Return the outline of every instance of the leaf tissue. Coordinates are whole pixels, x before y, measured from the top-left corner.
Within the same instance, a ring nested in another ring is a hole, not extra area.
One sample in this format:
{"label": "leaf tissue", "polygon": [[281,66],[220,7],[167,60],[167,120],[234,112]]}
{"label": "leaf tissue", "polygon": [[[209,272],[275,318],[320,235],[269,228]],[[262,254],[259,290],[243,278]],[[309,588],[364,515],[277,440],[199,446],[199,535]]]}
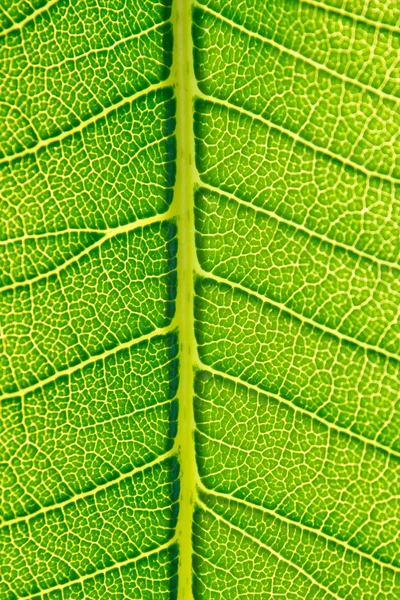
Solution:
{"label": "leaf tissue", "polygon": [[0,12],[0,471],[0,599],[5,600],[257,600],[398,600],[400,596],[400,372],[400,6],[397,0],[4,0]]}

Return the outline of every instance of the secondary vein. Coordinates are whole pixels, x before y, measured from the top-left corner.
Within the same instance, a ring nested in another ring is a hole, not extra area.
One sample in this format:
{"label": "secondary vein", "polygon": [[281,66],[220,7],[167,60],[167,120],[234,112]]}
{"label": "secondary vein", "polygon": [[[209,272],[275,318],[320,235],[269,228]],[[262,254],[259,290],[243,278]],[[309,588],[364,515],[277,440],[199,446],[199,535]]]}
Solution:
{"label": "secondary vein", "polygon": [[337,338],[342,342],[344,341],[362,349],[366,352],[374,352],[383,356],[388,360],[400,361],[400,357],[395,353],[393,353],[379,346],[373,345],[353,337],[349,336],[322,323],[318,322],[295,311],[286,305],[274,300],[269,297],[254,290],[242,284],[233,281],[227,278],[219,276],[212,271],[206,271],[201,267],[199,274],[204,277],[213,279],[219,283],[231,286],[234,289],[240,290],[249,296],[253,296],[265,304],[270,304],[282,312],[286,312],[299,321],[306,324],[315,329],[318,329],[326,334],[332,335]]}
{"label": "secondary vein", "polygon": [[113,486],[139,473],[151,468],[156,465],[171,457],[175,454],[176,451],[173,447],[170,451],[158,456],[150,462],[133,468],[117,477],[108,481],[104,484],[100,484],[89,490],[75,495],[59,502],[44,506],[33,512],[13,518],[8,520],[4,520],[0,525],[0,529],[15,526],[36,517],[58,509],[62,509],[71,504],[75,504],[79,501],[94,495],[101,491]]}
{"label": "secondary vein", "polygon": [[275,399],[280,403],[290,407],[291,409],[318,421],[326,427],[334,429],[339,433],[344,434],[357,440],[364,445],[369,445],[397,459],[400,459],[400,452],[390,447],[383,444],[376,440],[365,436],[332,421],[329,421],[321,417],[316,413],[303,408],[291,400],[285,398],[281,395],[248,382],[240,377],[229,374],[203,362],[199,357],[198,360],[198,368],[208,371],[216,376],[227,379],[236,384],[256,392],[265,396],[270,396]]}
{"label": "secondary vein", "polygon": [[329,67],[310,58],[293,49],[287,47],[264,35],[252,31],[246,27],[229,19],[222,14],[214,10],[207,6],[203,6],[196,1],[196,5],[203,10],[229,25],[229,26],[238,30],[248,36],[269,44],[273,47],[286,54],[311,66],[317,70],[323,71],[329,75],[349,84],[359,87],[362,91],[372,93],[396,103],[400,103],[400,98],[384,91],[334,70]]}
{"label": "secondary vein", "polygon": [[242,114],[254,120],[263,123],[272,129],[274,129],[285,135],[292,138],[296,142],[313,150],[314,152],[319,153],[339,162],[363,174],[369,179],[372,177],[389,183],[392,185],[400,185],[400,179],[396,177],[386,174],[382,174],[377,171],[372,171],[359,164],[352,160],[337,154],[325,147],[320,146],[285,127],[277,124],[257,113],[252,112],[242,107],[227,100],[218,98],[199,89],[198,94],[201,98],[217,105],[224,106],[228,109]]}

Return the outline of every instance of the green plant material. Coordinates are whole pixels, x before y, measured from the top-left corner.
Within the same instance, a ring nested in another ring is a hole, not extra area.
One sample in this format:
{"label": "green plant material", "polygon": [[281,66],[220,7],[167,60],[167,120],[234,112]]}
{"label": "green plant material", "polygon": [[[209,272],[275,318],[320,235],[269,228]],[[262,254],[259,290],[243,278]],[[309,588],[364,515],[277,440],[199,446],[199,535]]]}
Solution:
{"label": "green plant material", "polygon": [[5,0],[0,12],[0,325],[1,337],[0,378],[1,409],[0,598],[6,600],[132,600],[331,599],[396,600],[400,597],[399,493],[400,211],[400,9],[397,0],[239,0],[144,0],[91,2],[62,0]]}

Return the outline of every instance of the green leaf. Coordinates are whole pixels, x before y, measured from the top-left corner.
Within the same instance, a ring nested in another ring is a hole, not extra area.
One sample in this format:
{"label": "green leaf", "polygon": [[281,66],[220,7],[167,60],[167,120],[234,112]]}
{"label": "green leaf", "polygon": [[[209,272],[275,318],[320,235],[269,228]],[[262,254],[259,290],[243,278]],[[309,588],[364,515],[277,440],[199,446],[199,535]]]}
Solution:
{"label": "green leaf", "polygon": [[219,0],[103,0],[99,3],[76,0],[4,0],[0,13],[0,330],[1,482],[0,517],[0,597],[5,600],[245,599],[256,598],[397,600],[400,596],[399,494],[400,212],[400,9],[396,0],[242,0],[236,3]]}

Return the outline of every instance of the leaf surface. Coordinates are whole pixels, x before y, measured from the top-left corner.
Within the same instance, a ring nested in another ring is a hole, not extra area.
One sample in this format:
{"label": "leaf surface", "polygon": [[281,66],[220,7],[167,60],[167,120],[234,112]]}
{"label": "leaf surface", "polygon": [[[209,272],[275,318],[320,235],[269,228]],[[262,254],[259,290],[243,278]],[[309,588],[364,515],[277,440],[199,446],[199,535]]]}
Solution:
{"label": "leaf surface", "polygon": [[399,497],[400,208],[399,85],[400,11],[392,0],[264,1],[183,0],[82,2],[6,0],[1,13],[0,155],[1,185],[0,244],[1,403],[0,596],[6,599],[213,599],[256,598],[396,600],[400,596]]}

